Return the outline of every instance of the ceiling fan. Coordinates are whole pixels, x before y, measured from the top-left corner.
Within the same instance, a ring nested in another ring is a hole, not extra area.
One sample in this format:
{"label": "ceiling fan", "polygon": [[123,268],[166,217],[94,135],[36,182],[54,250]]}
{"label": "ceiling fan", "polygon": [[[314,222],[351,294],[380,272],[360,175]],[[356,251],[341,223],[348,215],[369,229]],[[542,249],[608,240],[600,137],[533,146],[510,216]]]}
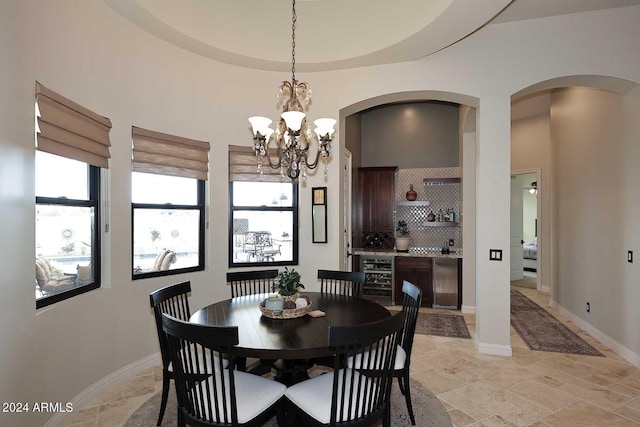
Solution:
{"label": "ceiling fan", "polygon": [[537,195],[537,181],[532,181],[530,187],[524,187],[524,189],[528,189],[529,193],[533,195]]}

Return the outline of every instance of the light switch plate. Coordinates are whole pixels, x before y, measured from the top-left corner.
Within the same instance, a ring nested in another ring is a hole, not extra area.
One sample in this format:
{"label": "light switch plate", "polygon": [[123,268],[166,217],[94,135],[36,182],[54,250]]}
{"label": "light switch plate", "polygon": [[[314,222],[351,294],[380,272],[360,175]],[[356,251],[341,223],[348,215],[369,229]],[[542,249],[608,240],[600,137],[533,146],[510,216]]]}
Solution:
{"label": "light switch plate", "polygon": [[628,253],[628,261],[629,263],[633,263],[633,251],[629,250]]}
{"label": "light switch plate", "polygon": [[502,250],[500,249],[490,249],[490,253],[489,260],[496,261],[502,261]]}

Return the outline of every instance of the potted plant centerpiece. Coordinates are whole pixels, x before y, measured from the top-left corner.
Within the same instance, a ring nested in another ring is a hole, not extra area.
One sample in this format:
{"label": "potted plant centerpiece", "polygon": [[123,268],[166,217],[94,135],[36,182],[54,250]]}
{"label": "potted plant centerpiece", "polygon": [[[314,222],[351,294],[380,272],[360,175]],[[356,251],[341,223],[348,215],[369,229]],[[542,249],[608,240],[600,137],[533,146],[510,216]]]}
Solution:
{"label": "potted plant centerpiece", "polygon": [[395,240],[396,251],[408,251],[410,244],[409,230],[408,229],[407,222],[404,220],[399,220],[396,228],[397,234]]}
{"label": "potted plant centerpiece", "polygon": [[283,272],[282,270],[274,280],[272,287],[272,291],[277,293],[286,301],[290,301],[295,302],[299,295],[299,289],[304,289],[304,285],[300,282],[301,276],[293,267],[290,271],[286,266]]}

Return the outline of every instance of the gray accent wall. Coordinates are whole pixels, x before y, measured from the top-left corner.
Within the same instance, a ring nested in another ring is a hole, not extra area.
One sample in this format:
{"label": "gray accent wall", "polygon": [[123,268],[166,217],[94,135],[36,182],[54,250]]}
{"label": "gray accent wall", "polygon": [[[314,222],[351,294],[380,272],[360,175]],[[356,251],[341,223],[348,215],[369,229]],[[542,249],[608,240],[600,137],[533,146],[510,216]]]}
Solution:
{"label": "gray accent wall", "polygon": [[361,167],[381,166],[397,166],[401,168],[426,168],[459,166],[459,105],[451,103],[428,101],[384,105],[361,112]]}

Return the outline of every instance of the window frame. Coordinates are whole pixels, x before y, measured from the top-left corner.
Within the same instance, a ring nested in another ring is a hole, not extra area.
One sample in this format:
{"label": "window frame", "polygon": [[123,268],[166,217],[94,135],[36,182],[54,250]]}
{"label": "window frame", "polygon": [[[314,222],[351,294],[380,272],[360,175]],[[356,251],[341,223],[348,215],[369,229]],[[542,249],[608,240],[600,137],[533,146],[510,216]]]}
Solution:
{"label": "window frame", "polygon": [[[190,205],[166,203],[136,203],[132,202],[131,207],[131,255],[130,259],[131,265],[130,271],[132,280],[137,280],[200,271],[205,270],[205,244],[206,222],[205,195],[205,181],[197,178],[197,200],[195,205]],[[199,226],[198,247],[198,264],[197,266],[157,271],[144,272],[136,274],[134,272],[134,233],[135,213],[136,209],[152,209],[175,210],[192,210],[199,211],[200,217],[198,222]]]}
{"label": "window frame", "polygon": [[[228,225],[228,268],[257,267],[273,266],[271,267],[283,266],[298,265],[299,261],[299,183],[292,182],[292,203],[290,207],[286,206],[234,206],[233,187],[234,182],[247,182],[245,181],[229,181],[229,202]],[[292,260],[288,261],[276,261],[234,262],[234,248],[233,219],[235,211],[274,212],[292,212]],[[265,182],[257,180],[252,182]]]}
{"label": "window frame", "polygon": [[78,207],[89,207],[93,208],[94,214],[94,221],[92,235],[93,243],[91,249],[91,264],[93,272],[93,283],[85,284],[52,295],[36,299],[36,310],[90,291],[101,287],[101,263],[102,259],[101,254],[102,238],[101,191],[101,168],[87,163],[88,183],[88,200],[76,199],[71,199],[64,197],[54,197],[36,196],[35,208],[39,205],[52,205]]}

